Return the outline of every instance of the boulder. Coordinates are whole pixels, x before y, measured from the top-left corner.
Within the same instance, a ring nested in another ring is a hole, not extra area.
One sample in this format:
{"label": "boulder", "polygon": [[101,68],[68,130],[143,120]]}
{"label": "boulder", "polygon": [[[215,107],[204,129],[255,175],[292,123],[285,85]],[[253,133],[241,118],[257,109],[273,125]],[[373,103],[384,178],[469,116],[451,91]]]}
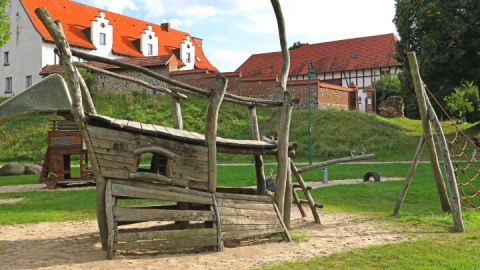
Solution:
{"label": "boulder", "polygon": [[42,166],[35,164],[27,164],[29,165],[25,165],[25,174],[40,174],[42,170]]}
{"label": "boulder", "polygon": [[25,172],[25,167],[23,164],[15,163],[7,163],[1,168],[0,169],[0,176],[20,175],[23,175]]}

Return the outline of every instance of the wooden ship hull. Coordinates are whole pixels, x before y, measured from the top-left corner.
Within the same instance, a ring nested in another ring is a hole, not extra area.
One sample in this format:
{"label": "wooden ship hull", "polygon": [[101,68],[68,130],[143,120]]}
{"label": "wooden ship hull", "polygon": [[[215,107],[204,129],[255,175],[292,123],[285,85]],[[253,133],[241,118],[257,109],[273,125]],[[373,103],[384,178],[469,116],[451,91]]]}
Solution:
{"label": "wooden ship hull", "polygon": [[[217,249],[224,245],[224,241],[282,233],[287,237],[287,232],[271,195],[258,195],[255,189],[235,189],[223,188],[213,192],[208,192],[208,150],[205,144],[205,136],[197,133],[161,126],[116,119],[98,115],[88,115],[86,126],[101,173],[106,182],[106,205],[107,219],[111,220],[110,229],[112,252],[117,250],[144,249],[153,249],[167,251],[184,249],[212,248]],[[254,154],[273,154],[277,147],[275,144],[253,140],[234,140],[217,138],[217,146],[220,152]],[[118,200],[147,199],[155,203],[146,207],[119,207]],[[121,226],[143,222],[160,222],[147,227],[137,228],[133,232]],[[147,162],[146,166],[141,162]]]}

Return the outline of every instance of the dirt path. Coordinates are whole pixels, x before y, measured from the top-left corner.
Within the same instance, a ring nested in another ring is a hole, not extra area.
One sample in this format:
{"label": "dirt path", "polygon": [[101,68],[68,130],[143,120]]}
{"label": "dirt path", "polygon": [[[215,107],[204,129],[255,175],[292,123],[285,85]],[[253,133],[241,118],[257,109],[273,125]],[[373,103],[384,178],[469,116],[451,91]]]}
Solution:
{"label": "dirt path", "polygon": [[323,225],[316,225],[310,221],[300,220],[298,211],[293,213],[295,230],[304,232],[311,236],[309,241],[300,243],[282,243],[278,242],[228,248],[222,253],[210,253],[167,255],[117,255],[113,261],[107,261],[98,241],[96,222],[92,221],[76,222],[42,223],[36,224],[0,226],[0,264],[2,269],[114,269],[118,270],[153,269],[247,269],[281,261],[305,259],[317,256],[324,256],[345,250],[400,241],[411,240],[408,236],[388,230],[385,225],[368,219],[344,214],[321,213]]}

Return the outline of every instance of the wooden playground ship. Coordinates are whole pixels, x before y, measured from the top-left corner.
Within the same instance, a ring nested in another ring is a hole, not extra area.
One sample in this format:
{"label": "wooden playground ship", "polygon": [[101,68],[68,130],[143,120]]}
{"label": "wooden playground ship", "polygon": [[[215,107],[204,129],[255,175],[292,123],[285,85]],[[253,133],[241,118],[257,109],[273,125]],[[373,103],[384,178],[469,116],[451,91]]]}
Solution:
{"label": "wooden playground ship", "polygon": [[[271,0],[279,23],[280,36],[285,57],[284,66],[279,85],[279,100],[267,100],[237,96],[226,92],[228,80],[217,74],[215,89],[206,90],[179,82],[141,67],[89,54],[70,48],[59,21],[54,22],[44,8],[38,8],[36,13],[55,41],[58,54],[66,72],[67,83],[58,75],[51,75],[40,83],[50,84],[63,94],[68,103],[51,107],[70,107],[76,124],[86,144],[97,187],[97,218],[103,247],[107,252],[107,258],[112,258],[116,250],[155,250],[166,251],[207,249],[222,250],[225,242],[235,239],[279,234],[289,242],[288,227],[292,202],[291,165],[290,157],[294,155],[295,145],[289,143],[288,138],[292,100],[290,93],[286,91],[286,78],[289,61],[286,45],[283,18],[278,1]],[[173,128],[113,118],[97,114],[88,89],[77,67],[87,68],[99,73],[130,81],[145,87],[171,96],[172,106]],[[254,156],[257,179],[257,188],[217,188],[217,152],[250,155]],[[217,137],[218,114],[222,101],[243,105],[249,109],[252,140],[237,140]],[[188,95],[205,97],[209,100],[205,121],[205,135],[183,130],[180,102]],[[257,106],[279,108],[278,140],[262,139],[259,132],[256,110]],[[168,84],[170,88],[151,84],[136,78],[122,75],[91,66],[87,62],[73,63],[73,56],[89,61],[95,61],[142,73]],[[278,167],[274,197],[267,188],[263,165],[263,155],[272,155],[277,158]],[[150,199],[153,205],[144,207],[121,207],[118,202],[132,199]],[[316,221],[319,222],[313,199],[308,196]],[[143,162],[148,162],[148,166],[142,166]],[[142,226],[134,225],[142,222]]]}

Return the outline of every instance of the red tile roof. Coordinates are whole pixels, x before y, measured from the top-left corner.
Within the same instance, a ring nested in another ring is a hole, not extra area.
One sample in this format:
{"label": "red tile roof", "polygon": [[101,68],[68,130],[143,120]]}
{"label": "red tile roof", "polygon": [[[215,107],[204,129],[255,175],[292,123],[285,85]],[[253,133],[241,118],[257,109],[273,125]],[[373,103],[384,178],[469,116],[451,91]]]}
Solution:
{"label": "red tile roof", "polygon": [[[163,55],[161,56],[138,57],[132,58],[127,58],[115,59],[118,61],[145,67],[163,66],[168,64],[172,64],[177,67],[185,65],[174,55]],[[63,71],[63,66],[59,65],[47,65],[41,70],[40,75],[48,75],[53,73],[57,73]],[[87,62],[87,64],[97,67],[109,70],[116,69],[121,69],[120,67],[93,61]],[[199,70],[204,72],[204,70]]]}
{"label": "red tile roof", "polygon": [[[188,33],[170,28],[169,31],[161,29],[160,25],[140,20],[68,0],[20,0],[33,24],[44,40],[48,42],[53,42],[53,40],[34,12],[36,8],[41,7],[46,8],[54,20],[60,20],[64,29],[66,37],[71,45],[88,49],[95,49],[88,35],[86,34],[91,25],[91,21],[98,16],[100,11],[105,12],[105,17],[113,27],[113,52],[116,54],[137,57],[143,57],[140,51],[135,45],[135,41],[139,39],[141,34],[148,25],[152,25],[154,31],[158,37],[159,43],[158,55],[171,55],[180,45],[187,35],[191,37]],[[192,37],[192,41],[195,46],[195,54],[201,61],[195,61],[195,68],[218,71],[209,61],[204,54],[201,45],[202,40],[197,38]]]}
{"label": "red tile roof", "polygon": [[[307,64],[311,59],[313,68],[318,73],[360,69],[378,67],[401,66],[394,58],[396,51],[395,47],[398,39],[394,34],[380,35],[312,44],[305,45],[295,50],[290,50],[291,64],[289,75],[301,75],[309,73]],[[269,52],[271,53],[253,54],[235,71],[240,72],[246,77],[255,76],[259,76],[276,75],[280,73],[282,62],[282,57],[281,52]]]}

